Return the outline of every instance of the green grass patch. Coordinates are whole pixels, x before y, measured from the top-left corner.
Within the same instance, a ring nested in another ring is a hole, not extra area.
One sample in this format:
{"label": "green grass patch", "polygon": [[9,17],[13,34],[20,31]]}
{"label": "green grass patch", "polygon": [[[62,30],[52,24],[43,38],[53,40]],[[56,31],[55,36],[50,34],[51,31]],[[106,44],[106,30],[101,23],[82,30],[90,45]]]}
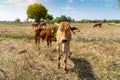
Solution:
{"label": "green grass patch", "polygon": [[117,38],[107,38],[101,37],[103,38],[99,37],[86,37],[78,36],[78,39],[77,37],[76,41],[89,42],[95,42],[99,41],[104,42],[115,42],[120,43],[120,38],[115,37]]}
{"label": "green grass patch", "polygon": [[6,38],[19,39],[34,39],[34,36],[29,34],[21,34],[23,33],[19,34],[13,34],[3,33],[5,34],[0,34],[1,39],[2,38]]}
{"label": "green grass patch", "polygon": [[112,26],[117,24],[115,23],[107,23],[108,25],[112,25]]}
{"label": "green grass patch", "polygon": [[110,27],[116,27],[120,28],[120,24],[118,23],[108,23],[106,24]]}
{"label": "green grass patch", "polygon": [[14,27],[18,27],[27,26],[31,26],[31,23],[21,23],[23,22],[17,23],[18,22],[14,23],[16,22],[13,22],[9,23],[0,23],[0,27],[12,27],[10,26]]}

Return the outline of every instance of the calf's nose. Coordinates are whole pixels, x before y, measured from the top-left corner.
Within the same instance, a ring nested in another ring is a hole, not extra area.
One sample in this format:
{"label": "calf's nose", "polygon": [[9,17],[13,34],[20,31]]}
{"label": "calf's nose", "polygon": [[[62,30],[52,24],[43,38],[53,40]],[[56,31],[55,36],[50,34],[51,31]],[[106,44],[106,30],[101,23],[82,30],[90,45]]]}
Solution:
{"label": "calf's nose", "polygon": [[62,39],[62,43],[63,43],[67,42],[67,39]]}

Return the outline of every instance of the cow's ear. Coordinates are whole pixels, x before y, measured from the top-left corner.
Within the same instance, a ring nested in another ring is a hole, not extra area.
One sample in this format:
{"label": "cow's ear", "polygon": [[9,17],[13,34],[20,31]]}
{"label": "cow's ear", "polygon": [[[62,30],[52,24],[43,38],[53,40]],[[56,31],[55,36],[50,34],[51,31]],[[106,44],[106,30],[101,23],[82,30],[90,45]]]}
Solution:
{"label": "cow's ear", "polygon": [[59,27],[60,25],[61,24],[55,23],[55,25]]}

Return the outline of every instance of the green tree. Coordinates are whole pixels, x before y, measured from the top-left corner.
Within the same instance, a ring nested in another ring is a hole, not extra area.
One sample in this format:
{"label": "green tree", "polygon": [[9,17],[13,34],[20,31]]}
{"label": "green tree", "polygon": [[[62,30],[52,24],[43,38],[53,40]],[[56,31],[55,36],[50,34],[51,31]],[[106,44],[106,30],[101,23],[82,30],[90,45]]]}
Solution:
{"label": "green tree", "polygon": [[60,17],[56,17],[55,21],[59,22],[64,21],[74,22],[75,20],[70,17],[66,17],[65,15],[61,15]]}
{"label": "green tree", "polygon": [[69,22],[75,22],[75,20],[68,16],[67,19]]}
{"label": "green tree", "polygon": [[88,19],[85,19],[81,20],[81,23],[89,23],[89,20]]}
{"label": "green tree", "polygon": [[41,4],[35,3],[33,4],[28,6],[27,11],[27,17],[31,19],[35,19],[36,22],[40,23],[41,19],[45,19],[45,17],[47,14],[47,9]]}
{"label": "green tree", "polygon": [[20,22],[20,20],[21,19],[17,18],[16,17],[15,22]]}
{"label": "green tree", "polygon": [[47,20],[53,20],[53,15],[47,14],[46,17]]}
{"label": "green tree", "polygon": [[120,6],[120,0],[118,0],[119,4],[119,8]]}
{"label": "green tree", "polygon": [[66,16],[65,15],[61,15],[61,20],[64,21],[68,21]]}
{"label": "green tree", "polygon": [[62,22],[61,17],[56,17],[55,20],[57,22],[61,22],[61,20]]}
{"label": "green tree", "polygon": [[47,14],[46,17],[45,17],[48,23],[53,22],[50,20],[53,20],[53,15]]}
{"label": "green tree", "polygon": [[106,23],[108,21],[105,19],[101,22]]}

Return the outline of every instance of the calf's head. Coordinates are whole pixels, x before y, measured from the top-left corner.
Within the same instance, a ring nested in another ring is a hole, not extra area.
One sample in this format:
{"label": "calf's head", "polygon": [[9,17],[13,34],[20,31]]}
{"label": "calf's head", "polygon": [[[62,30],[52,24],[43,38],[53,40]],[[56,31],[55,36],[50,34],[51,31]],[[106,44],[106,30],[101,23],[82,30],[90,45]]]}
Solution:
{"label": "calf's head", "polygon": [[61,22],[60,24],[56,23],[55,23],[58,27],[57,33],[56,34],[56,38],[58,42],[63,43],[69,42],[71,39],[70,25],[69,22]]}

